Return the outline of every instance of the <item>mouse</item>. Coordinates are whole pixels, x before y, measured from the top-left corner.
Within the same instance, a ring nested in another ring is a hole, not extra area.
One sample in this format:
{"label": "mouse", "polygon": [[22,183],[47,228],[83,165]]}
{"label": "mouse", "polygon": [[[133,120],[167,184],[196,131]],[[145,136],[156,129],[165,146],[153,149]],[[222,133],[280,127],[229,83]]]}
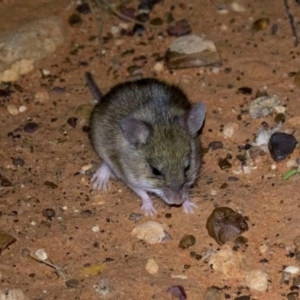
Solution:
{"label": "mouse", "polygon": [[151,198],[153,194],[157,196],[170,206],[182,206],[185,213],[192,213],[196,206],[191,200],[189,192],[198,177],[202,159],[199,136],[199,132],[203,125],[205,119],[206,105],[202,102],[193,105],[181,88],[154,78],[146,78],[120,83],[110,89],[107,93],[103,95],[93,78],[89,71],[85,75],[88,87],[97,102],[91,113],[90,122],[90,137],[92,145],[98,155],[102,160],[102,164],[92,177],[93,190],[107,190],[109,179],[119,179],[138,195],[142,202],[141,208],[146,216],[157,214]]}

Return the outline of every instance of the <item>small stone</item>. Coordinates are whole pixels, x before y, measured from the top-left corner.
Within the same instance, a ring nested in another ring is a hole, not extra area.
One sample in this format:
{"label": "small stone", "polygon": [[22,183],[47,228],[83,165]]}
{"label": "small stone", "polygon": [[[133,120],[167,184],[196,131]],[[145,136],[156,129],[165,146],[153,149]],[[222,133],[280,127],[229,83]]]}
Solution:
{"label": "small stone", "polygon": [[265,253],[268,249],[268,246],[265,244],[264,244],[260,246],[259,249],[261,253]]}
{"label": "small stone", "polygon": [[114,288],[107,279],[103,278],[96,284],[92,287],[95,289],[96,293],[100,295],[101,297],[105,297],[114,290]]}
{"label": "small stone", "polygon": [[216,240],[217,244],[223,244],[228,241],[232,241],[244,232],[248,230],[248,226],[244,217],[240,214],[234,211],[228,207],[217,207],[213,211],[207,219],[206,228],[208,231],[209,236]]}
{"label": "small stone", "polygon": [[281,132],[276,132],[271,135],[268,145],[268,148],[272,157],[275,161],[279,161],[284,159],[293,152],[296,146],[297,142],[296,138],[292,135]]}
{"label": "small stone", "polygon": [[43,216],[50,220],[54,217],[55,217],[55,210],[52,208],[47,208],[43,210]]}
{"label": "small stone", "polygon": [[156,260],[152,258],[148,259],[145,270],[150,274],[157,274],[159,269],[159,266]]}
{"label": "small stone", "polygon": [[252,28],[254,31],[258,31],[263,30],[267,28],[269,24],[269,19],[267,18],[261,18],[257,20],[253,23]]}
{"label": "small stone", "polygon": [[74,289],[78,287],[79,285],[79,280],[75,279],[70,279],[69,281],[68,279],[65,283],[68,288],[70,288]]}
{"label": "small stone", "polygon": [[274,121],[275,121],[276,124],[282,123],[283,124],[285,122],[286,118],[284,114],[282,113],[278,113],[275,117]]}
{"label": "small stone", "polygon": [[208,146],[210,150],[211,149],[213,150],[222,149],[224,147],[223,144],[223,142],[221,141],[213,141],[211,142],[210,142]]}
{"label": "small stone", "polygon": [[233,299],[235,300],[251,300],[250,296],[248,295],[244,295],[242,296],[240,296]]}
{"label": "small stone", "polygon": [[4,290],[0,290],[0,299],[3,300],[28,300],[30,299],[26,297],[22,290],[18,289],[2,289]]}
{"label": "small stone", "polygon": [[90,7],[88,3],[84,3],[80,4],[76,7],[76,11],[81,14],[87,14],[91,13],[91,11]]}
{"label": "small stone", "polygon": [[174,36],[178,37],[189,34],[192,32],[191,26],[190,25],[186,19],[184,19],[177,22],[173,25],[172,25],[167,28],[167,32],[170,36]]}
{"label": "small stone", "polygon": [[296,274],[299,273],[300,270],[299,267],[295,266],[289,266],[285,268],[284,271],[285,272],[292,274]]}
{"label": "small stone", "polygon": [[221,170],[225,170],[231,168],[232,166],[232,165],[228,160],[227,158],[223,158],[225,159],[221,159],[218,163],[218,167],[219,166]]}
{"label": "small stone", "polygon": [[68,117],[67,123],[73,128],[75,128],[77,124],[78,119],[75,117],[70,117],[69,119]]}
{"label": "small stone", "polygon": [[46,186],[52,189],[54,189],[59,188],[57,187],[59,186],[54,183],[49,181],[45,181],[44,184]]}
{"label": "small stone", "polygon": [[153,221],[150,221],[143,223],[134,227],[132,231],[132,235],[137,237],[137,238],[145,241],[149,244],[154,244],[164,242],[169,239],[170,239],[170,235],[166,232],[165,226],[157,222]]}
{"label": "small stone", "polygon": [[1,181],[0,186],[5,187],[9,187],[13,185],[12,182],[5,178],[2,178]]}
{"label": "small stone", "polygon": [[299,298],[299,293],[297,292],[291,292],[287,294],[287,300],[298,300]]}
{"label": "small stone", "polygon": [[246,87],[242,87],[238,89],[238,92],[245,95],[251,95],[252,93],[252,88]]}
{"label": "small stone", "polygon": [[79,14],[75,13],[73,14],[69,17],[68,22],[70,26],[74,26],[81,23],[82,21],[81,16]]}
{"label": "small stone", "polygon": [[40,103],[44,103],[48,102],[48,101],[50,98],[49,93],[45,91],[39,91],[41,92],[37,92],[35,95],[35,97],[34,97],[36,102]]}
{"label": "small stone", "polygon": [[17,166],[21,166],[21,167],[25,165],[25,161],[21,158],[12,158],[12,161],[13,165]]}
{"label": "small stone", "polygon": [[187,299],[187,296],[185,291],[183,287],[179,285],[175,286],[173,286],[169,288],[167,292],[171,294],[172,294],[172,298],[176,297],[175,299],[177,298],[179,300],[183,300]]}
{"label": "small stone", "polygon": [[24,131],[28,133],[34,133],[38,128],[39,127],[38,124],[37,124],[33,122],[29,122],[27,123],[26,123],[24,127]]}
{"label": "small stone", "polygon": [[12,244],[17,241],[16,238],[15,238],[10,234],[4,231],[0,230],[0,255],[2,251]]}
{"label": "small stone", "polygon": [[280,101],[277,96],[273,95],[274,96],[263,96],[258,98],[251,102],[249,109],[250,116],[253,118],[258,118],[266,116],[270,114],[274,111],[275,107],[279,105]]}
{"label": "small stone", "polygon": [[40,249],[36,251],[35,254],[35,255],[39,260],[44,261],[48,259],[48,256],[44,249]]}
{"label": "small stone", "polygon": [[299,248],[300,248],[300,236],[298,236],[293,240],[295,241],[293,241],[296,247]]}
{"label": "small stone", "polygon": [[247,272],[245,279],[246,283],[246,285],[251,289],[262,292],[267,290],[268,286],[268,277],[266,273],[260,270],[254,270]]}
{"label": "small stone", "polygon": [[192,35],[186,35],[178,38],[173,41],[166,53],[165,56],[167,67],[171,69],[184,68],[196,67],[212,65],[221,64],[221,59],[219,55],[213,42],[200,36],[190,34]]}
{"label": "small stone", "polygon": [[153,68],[157,73],[158,71],[158,73],[163,71],[164,67],[164,64],[161,62],[156,62]]}
{"label": "small stone", "polygon": [[204,296],[204,300],[222,300],[223,298],[223,294],[221,289],[217,287],[213,286],[211,287],[209,287],[206,292]]}
{"label": "small stone", "polygon": [[232,10],[236,12],[244,12],[247,10],[242,5],[236,2],[233,2],[231,5]]}
{"label": "small stone", "polygon": [[131,213],[128,219],[132,221],[135,221],[136,222],[140,220],[143,216],[142,214],[138,213]]}
{"label": "small stone", "polygon": [[93,226],[92,229],[93,232],[99,232],[100,230],[99,226],[97,225],[95,226]]}
{"label": "small stone", "polygon": [[14,105],[9,105],[8,104],[7,109],[10,115],[15,116],[19,114],[19,112],[18,108]]}
{"label": "small stone", "polygon": [[236,123],[230,122],[232,123],[229,123],[225,125],[223,130],[223,134],[225,138],[232,138],[238,129],[239,127],[240,126]]}
{"label": "small stone", "polygon": [[25,105],[21,105],[18,110],[19,110],[19,113],[23,113],[23,112],[27,111],[27,107]]}
{"label": "small stone", "polygon": [[196,243],[196,238],[192,235],[185,235],[180,241],[178,247],[182,249],[186,249],[192,246]]}

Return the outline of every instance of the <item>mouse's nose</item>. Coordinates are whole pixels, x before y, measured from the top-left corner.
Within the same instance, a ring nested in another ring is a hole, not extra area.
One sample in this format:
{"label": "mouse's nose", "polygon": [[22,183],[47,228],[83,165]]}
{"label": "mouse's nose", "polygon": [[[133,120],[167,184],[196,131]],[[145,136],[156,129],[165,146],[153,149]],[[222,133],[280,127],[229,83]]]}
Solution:
{"label": "mouse's nose", "polygon": [[181,205],[183,202],[183,193],[182,188],[168,188],[165,190],[165,194],[166,196],[169,200],[170,204],[179,205]]}

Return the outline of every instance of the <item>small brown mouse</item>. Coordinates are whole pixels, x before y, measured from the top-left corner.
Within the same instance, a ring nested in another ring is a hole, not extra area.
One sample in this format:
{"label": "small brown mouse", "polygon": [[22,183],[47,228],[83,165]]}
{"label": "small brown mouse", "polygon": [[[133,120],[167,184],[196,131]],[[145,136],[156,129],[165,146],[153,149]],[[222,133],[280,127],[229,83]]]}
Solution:
{"label": "small brown mouse", "polygon": [[90,73],[86,73],[86,79],[91,92],[98,102],[92,112],[90,121],[92,146],[103,161],[101,166],[92,178],[93,188],[106,190],[109,178],[119,178],[142,199],[142,209],[146,215],[152,215],[157,212],[148,194],[155,194],[169,205],[182,205],[184,212],[191,213],[196,205],[189,199],[189,190],[197,178],[201,162],[201,153],[198,133],[202,126],[205,118],[205,106],[202,102],[192,106],[184,92],[177,87],[158,80],[149,78],[118,84],[103,96],[94,81]]}

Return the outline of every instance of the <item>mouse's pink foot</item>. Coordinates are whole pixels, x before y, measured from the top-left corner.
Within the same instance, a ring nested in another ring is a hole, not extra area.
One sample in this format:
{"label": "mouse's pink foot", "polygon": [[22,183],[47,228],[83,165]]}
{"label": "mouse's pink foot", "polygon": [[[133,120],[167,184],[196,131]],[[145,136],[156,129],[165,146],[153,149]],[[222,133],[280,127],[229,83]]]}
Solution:
{"label": "mouse's pink foot", "polygon": [[108,165],[104,162],[103,162],[99,169],[96,172],[92,177],[93,187],[94,190],[107,190],[108,188],[108,182],[110,177],[114,177]]}
{"label": "mouse's pink foot", "polygon": [[184,201],[182,205],[183,209],[184,212],[188,214],[193,213],[194,213],[194,209],[198,206],[197,205],[193,203],[190,199],[188,199]]}
{"label": "mouse's pink foot", "polygon": [[141,210],[143,211],[146,216],[152,216],[156,214],[157,212],[153,205],[153,203],[146,191],[142,190],[144,189],[135,188],[131,187],[134,192],[141,198],[142,202]]}
{"label": "mouse's pink foot", "polygon": [[157,214],[157,210],[155,209],[151,200],[150,199],[150,203],[145,203],[143,200],[143,203],[141,207],[141,210],[144,212],[145,216],[152,216],[156,214]]}

